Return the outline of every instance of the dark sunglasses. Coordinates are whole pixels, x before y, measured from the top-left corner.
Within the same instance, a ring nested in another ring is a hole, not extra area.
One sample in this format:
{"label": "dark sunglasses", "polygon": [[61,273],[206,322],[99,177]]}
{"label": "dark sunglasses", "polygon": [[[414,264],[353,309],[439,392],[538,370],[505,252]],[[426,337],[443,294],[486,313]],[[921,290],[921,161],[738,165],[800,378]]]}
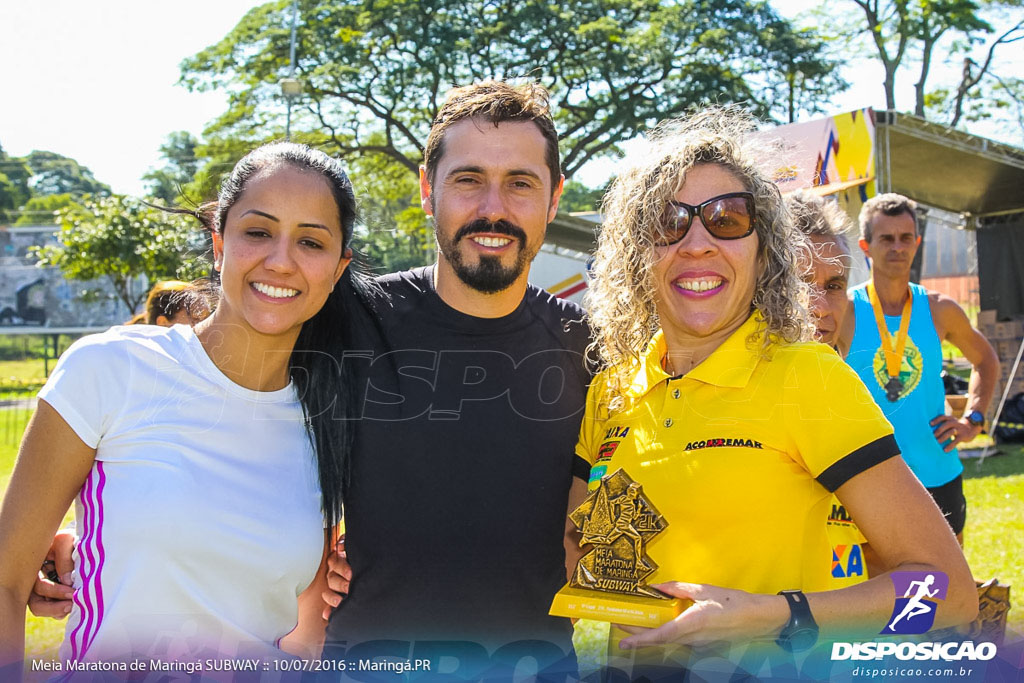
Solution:
{"label": "dark sunglasses", "polygon": [[753,233],[755,228],[755,210],[753,194],[749,192],[733,192],[714,197],[696,206],[671,200],[658,234],[655,235],[654,242],[655,246],[668,246],[679,242],[686,236],[695,216],[700,216],[705,229],[715,238],[725,240],[741,239]]}

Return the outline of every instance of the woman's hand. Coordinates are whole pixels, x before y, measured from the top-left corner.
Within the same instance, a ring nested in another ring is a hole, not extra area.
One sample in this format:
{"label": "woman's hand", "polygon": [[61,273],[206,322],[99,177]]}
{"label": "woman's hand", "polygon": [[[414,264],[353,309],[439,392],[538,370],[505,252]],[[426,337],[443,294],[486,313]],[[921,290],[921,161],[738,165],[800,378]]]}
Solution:
{"label": "woman's hand", "polygon": [[618,627],[634,635],[620,641],[620,649],[630,649],[665,644],[705,645],[717,641],[734,641],[765,637],[775,637],[785,625],[789,617],[789,610],[784,597],[776,595],[761,595],[704,584],[672,582],[653,586],[663,592],[674,597],[693,600],[693,604],[673,620],[654,629],[625,626]]}
{"label": "woman's hand", "polygon": [[324,604],[323,611],[323,620],[329,620],[332,611],[337,608],[348,594],[352,577],[352,569],[348,562],[345,547],[345,537],[343,533],[338,540],[333,553],[328,556],[326,577],[327,589],[323,591],[321,596]]}
{"label": "woman's hand", "polygon": [[[73,593],[72,582],[72,574],[74,570],[73,549],[77,539],[73,530],[61,530],[55,536],[47,553],[43,568],[37,577],[28,601],[28,607],[34,616],[61,619],[66,617],[71,610]],[[60,582],[53,581],[48,575],[46,570],[56,574]]]}

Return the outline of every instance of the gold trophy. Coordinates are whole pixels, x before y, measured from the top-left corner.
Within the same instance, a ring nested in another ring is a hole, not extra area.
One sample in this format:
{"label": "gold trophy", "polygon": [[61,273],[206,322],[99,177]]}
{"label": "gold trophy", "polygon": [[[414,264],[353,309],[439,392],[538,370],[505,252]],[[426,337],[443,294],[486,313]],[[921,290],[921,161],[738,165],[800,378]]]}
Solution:
{"label": "gold trophy", "polygon": [[631,626],[656,627],[674,618],[693,602],[689,600],[672,598],[647,585],[644,580],[656,571],[657,565],[646,554],[646,544],[669,525],[643,493],[641,485],[634,481],[620,468],[614,473],[602,478],[600,484],[569,517],[582,535],[581,546],[592,544],[592,549],[581,558],[571,579],[555,596],[549,611],[551,615],[607,621]]}

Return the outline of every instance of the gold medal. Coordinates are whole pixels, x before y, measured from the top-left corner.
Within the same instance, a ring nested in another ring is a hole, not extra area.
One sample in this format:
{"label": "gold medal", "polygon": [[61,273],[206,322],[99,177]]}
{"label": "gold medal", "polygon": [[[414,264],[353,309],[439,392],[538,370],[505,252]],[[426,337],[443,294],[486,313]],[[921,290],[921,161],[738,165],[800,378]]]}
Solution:
{"label": "gold medal", "polygon": [[886,392],[886,398],[892,402],[898,401],[904,388],[904,383],[900,380],[899,375],[908,333],[912,307],[913,295],[908,285],[908,294],[902,310],[900,324],[895,345],[885,322],[883,309],[872,282],[869,282],[866,287],[868,295],[875,317],[886,362],[886,369],[889,379],[884,388]]}

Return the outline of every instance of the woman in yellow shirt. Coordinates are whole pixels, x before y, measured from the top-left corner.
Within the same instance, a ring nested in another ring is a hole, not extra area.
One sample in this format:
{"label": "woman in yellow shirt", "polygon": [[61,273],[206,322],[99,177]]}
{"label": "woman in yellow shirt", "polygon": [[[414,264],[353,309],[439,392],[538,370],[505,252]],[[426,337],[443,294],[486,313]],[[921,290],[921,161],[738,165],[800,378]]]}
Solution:
{"label": "woman in yellow shirt", "polygon": [[[814,643],[819,628],[833,634],[853,627],[881,633],[894,607],[893,571],[940,572],[948,576],[948,593],[935,611],[935,627],[970,622],[977,608],[974,585],[962,552],[930,498],[899,457],[892,430],[858,378],[828,346],[811,341],[807,290],[797,263],[803,240],[790,222],[777,187],[760,172],[749,135],[753,122],[732,110],[716,109],[659,127],[626,162],[604,201],[605,218],[593,266],[589,308],[595,332],[594,350],[606,367],[591,388],[577,453],[593,464],[590,488],[596,488],[602,476],[624,469],[669,523],[667,529],[650,543],[647,552],[659,569],[647,580],[668,594],[695,601],[678,618],[655,629],[635,629],[618,644],[623,649],[720,641],[776,640],[783,649],[798,650]],[[830,544],[827,526],[834,494],[855,520],[889,572],[866,581],[859,549]]]}

